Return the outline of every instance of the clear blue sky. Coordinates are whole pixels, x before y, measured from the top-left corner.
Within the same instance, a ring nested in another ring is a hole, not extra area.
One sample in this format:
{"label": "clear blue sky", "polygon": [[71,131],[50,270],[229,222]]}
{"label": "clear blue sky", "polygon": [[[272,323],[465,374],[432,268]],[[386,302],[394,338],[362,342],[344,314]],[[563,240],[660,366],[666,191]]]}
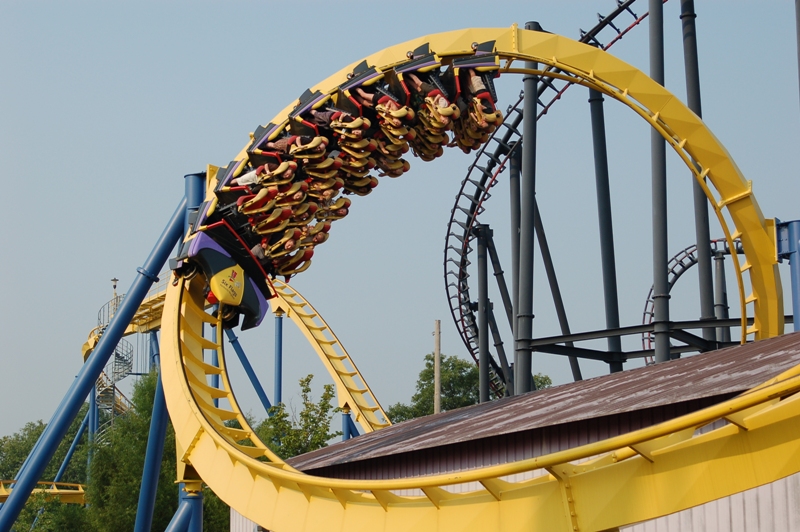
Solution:
{"label": "clear blue sky", "polygon": [[[537,19],[545,29],[575,38],[615,6],[613,1],[481,2],[328,3],[316,2],[27,2],[8,0],[0,3],[0,158],[6,184],[0,221],[4,302],[0,311],[5,407],[0,421],[0,434],[10,434],[32,419],[48,420],[81,365],[80,347],[95,324],[97,311],[111,296],[110,278],[119,277],[121,292],[128,288],[182,194],[183,174],[204,170],[206,163],[225,165],[247,141],[247,135],[314,84],[348,64],[385,47],[426,34],[468,27],[504,26]],[[443,352],[466,357],[447,309],[442,280],[442,247],[450,208],[470,159],[458,152],[426,165],[412,159],[412,171],[400,180],[385,180],[369,198],[356,198],[349,217],[335,224],[329,241],[317,251],[312,268],[292,283],[318,308],[350,352],[384,406],[410,399],[424,353],[432,351],[433,320],[443,320]],[[798,77],[793,2],[705,2],[697,5],[704,117],[750,180],[766,217],[798,219]],[[540,124],[538,197],[574,331],[603,326],[593,169],[586,88],[574,87]],[[651,279],[649,134],[644,123],[611,101],[606,107],[623,324],[638,324]],[[689,174],[673,155],[669,161],[670,255],[693,243]],[[297,379],[311,371],[327,382],[323,367],[287,323],[285,398],[293,398]],[[666,3],[667,87],[685,99],[678,0]],[[271,394],[273,328],[270,318],[262,328],[242,336],[243,344]],[[612,52],[648,72],[646,23],[613,47]],[[484,219],[493,225],[502,253],[508,256],[506,197],[500,184]],[[542,274],[537,276],[535,335],[558,333]],[[698,318],[694,277],[688,274],[674,293],[674,318]],[[561,383],[570,379],[566,360],[540,354],[533,366]],[[503,106],[514,100],[522,81],[509,75],[499,84]],[[237,397],[257,416],[263,415],[251,392],[237,390]],[[587,376],[605,373],[603,364],[583,365]]]}

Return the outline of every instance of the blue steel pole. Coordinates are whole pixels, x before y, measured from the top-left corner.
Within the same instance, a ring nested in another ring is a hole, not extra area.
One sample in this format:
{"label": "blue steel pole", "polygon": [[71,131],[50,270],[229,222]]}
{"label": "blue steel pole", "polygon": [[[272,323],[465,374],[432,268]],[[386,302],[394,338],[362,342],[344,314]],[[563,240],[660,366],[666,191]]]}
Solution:
{"label": "blue steel pole", "polygon": [[276,312],[275,327],[275,365],[274,388],[274,398],[277,404],[282,403],[282,340],[283,318],[283,313],[280,311]]}
{"label": "blue steel pole", "polygon": [[777,250],[779,260],[788,259],[790,264],[791,287],[792,297],[793,321],[793,331],[800,331],[800,220],[782,223],[776,219],[777,224],[778,234]]}
{"label": "blue steel pole", "polygon": [[348,416],[348,419],[347,417],[349,428],[350,438],[361,435],[355,423],[352,418],[352,416]]}
{"label": "blue steel pole", "polygon": [[187,506],[190,510],[191,518],[185,530],[188,532],[202,532],[203,528],[203,501],[202,484],[199,482],[193,482],[188,487],[186,483],[180,483],[179,497],[180,501],[179,506]]}
{"label": "blue steel pole", "polygon": [[89,413],[88,411],[82,422],[62,463],[59,470],[54,478],[54,482],[60,482],[64,475],[71,459],[87,427],[89,419]]}
{"label": "blue steel pole", "polygon": [[[88,400],[89,402],[87,416],[88,414],[88,433],[87,438],[89,446],[87,456],[87,482],[90,480],[95,438],[97,430],[98,411],[96,399],[96,382],[91,384],[91,389]],[[30,454],[34,455],[39,451],[36,449]]]}
{"label": "blue steel pole", "polygon": [[172,519],[165,530],[165,532],[185,532],[188,528],[190,522],[192,518],[192,507],[187,503],[181,502]]}
{"label": "blue steel pole", "polygon": [[272,406],[266,394],[238,340],[232,329],[226,329],[226,333],[229,341],[240,361],[251,383],[268,414]]}
{"label": "blue steel pole", "polygon": [[790,260],[790,269],[792,292],[793,326],[793,331],[800,331],[800,221],[793,221],[788,223],[788,234],[792,256]]}
{"label": "blue steel pole", "polygon": [[[96,425],[95,421],[96,413],[95,406],[96,408],[96,387],[93,385],[89,394],[88,403],[88,416],[89,414],[88,429],[89,431],[88,436],[89,442],[93,443],[96,429]],[[91,459],[91,455],[89,458]]]}
{"label": "blue steel pole", "polygon": [[92,389],[92,401],[90,406],[93,411],[92,426],[92,431],[95,437],[99,429],[100,420],[99,417],[99,406],[97,402],[97,393],[96,382]]}
{"label": "blue steel pole", "polygon": [[[149,532],[151,529],[157,489],[163,455],[168,416],[160,373],[157,376],[157,381],[143,473],[140,490],[134,532]],[[159,354],[155,353],[156,365],[160,367]]]}
{"label": "blue steel pole", "polygon": [[186,213],[184,221],[184,234],[188,233],[189,227],[192,222],[192,216],[198,212],[204,198],[204,188],[206,172],[189,174],[184,176],[185,181]]}
{"label": "blue steel pole", "polygon": [[158,333],[157,331],[153,331],[149,333],[150,351],[150,364],[151,362],[150,371],[159,371],[160,367],[160,347]]}
{"label": "blue steel pole", "polygon": [[158,279],[156,272],[160,271],[181,236],[186,202],[185,197],[177,208],[144,265],[137,269],[137,276],[117,312],[112,319],[97,346],[79,372],[45,430],[42,437],[42,443],[30,460],[28,467],[15,486],[6,503],[0,511],[0,532],[9,531],[79,410],[81,405],[91,390],[135,313],[154,282]]}
{"label": "blue steel pole", "polygon": [[159,349],[159,345],[158,334],[155,330],[149,333],[150,347],[150,362],[149,371],[157,371],[159,366],[157,359],[160,353]]}
{"label": "blue steel pole", "polygon": [[342,410],[342,430],[343,434],[342,437],[342,441],[349,440],[352,436],[350,430],[351,425],[350,418],[350,410]]}

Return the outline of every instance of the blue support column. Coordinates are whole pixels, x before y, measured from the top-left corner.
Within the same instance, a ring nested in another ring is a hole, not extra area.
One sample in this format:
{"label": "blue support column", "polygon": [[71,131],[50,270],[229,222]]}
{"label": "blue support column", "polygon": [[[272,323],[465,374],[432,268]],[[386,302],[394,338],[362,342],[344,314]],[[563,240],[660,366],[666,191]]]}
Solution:
{"label": "blue support column", "polygon": [[165,532],[186,532],[191,521],[192,517],[192,508],[188,503],[181,502],[172,519],[165,530]]}
{"label": "blue support column", "polygon": [[100,422],[99,413],[99,407],[97,401],[97,392],[96,381],[92,388],[92,394],[90,406],[93,412],[92,421],[92,433],[95,437],[99,429]]}
{"label": "blue support column", "polygon": [[[87,414],[88,418],[88,431],[87,440],[89,444],[89,447],[87,455],[87,482],[89,481],[91,474],[91,468],[93,456],[93,448],[98,425],[98,409],[96,399],[96,383],[93,383],[88,398],[88,410]],[[36,453],[38,449],[34,449],[32,455]]]}
{"label": "blue support column", "polygon": [[201,205],[204,199],[205,191],[205,182],[206,172],[189,174],[184,176],[185,182],[185,188],[186,208],[184,222],[184,234],[187,234],[191,225],[194,221]]}
{"label": "blue support column", "polygon": [[240,361],[251,383],[268,414],[270,409],[272,406],[266,394],[238,340],[232,329],[226,329],[226,333],[229,341]]}
{"label": "blue support column", "polygon": [[[168,417],[161,378],[159,370],[155,394],[144,467],[139,495],[134,532],[147,532],[151,530],[155,501],[163,454]],[[154,358],[156,365],[160,368],[159,355],[157,351]]]}
{"label": "blue support column", "polygon": [[92,389],[136,311],[154,282],[158,280],[157,273],[161,270],[182,234],[186,199],[184,198],[174,213],[143,267],[137,269],[138,274],[117,312],[112,319],[97,346],[79,372],[44,431],[42,437],[41,444],[30,458],[27,468],[16,484],[7,501],[0,510],[0,532],[9,531],[78,412],[85,399]]}
{"label": "blue support column", "polygon": [[155,330],[149,333],[149,342],[150,362],[149,371],[158,371],[159,366],[158,359],[160,352],[158,334]]}
{"label": "blue support column", "polygon": [[54,478],[54,482],[60,482],[64,475],[71,459],[88,425],[89,417],[89,413],[87,410],[87,413],[83,420],[61,465],[59,470]]}
{"label": "blue support column", "polygon": [[793,331],[800,331],[800,220],[781,223],[776,219],[778,234],[777,243],[779,260],[788,259],[790,264],[791,289],[792,297],[793,325]]}
{"label": "blue support column", "polygon": [[352,417],[352,415],[347,416],[347,421],[349,426],[349,430],[350,438],[352,438],[360,435],[360,433]]}
{"label": "blue support column", "polygon": [[182,506],[190,508],[190,518],[188,525],[185,529],[188,532],[202,532],[203,528],[203,499],[202,486],[201,482],[197,481],[198,482],[180,483],[179,496],[179,511]]}
{"label": "blue support column", "polygon": [[274,388],[274,397],[276,404],[282,403],[282,340],[283,318],[283,311],[277,311],[275,321],[275,365]]}
{"label": "blue support column", "polygon": [[342,437],[342,441],[348,440],[352,437],[351,430],[350,431],[352,422],[350,413],[350,409],[342,409],[342,430],[343,434]]}

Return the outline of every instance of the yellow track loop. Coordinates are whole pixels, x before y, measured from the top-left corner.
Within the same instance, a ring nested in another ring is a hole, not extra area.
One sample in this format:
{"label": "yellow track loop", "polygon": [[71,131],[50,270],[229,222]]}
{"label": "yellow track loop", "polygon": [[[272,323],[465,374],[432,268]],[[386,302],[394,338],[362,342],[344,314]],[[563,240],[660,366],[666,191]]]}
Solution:
{"label": "yellow track loop", "polygon": [[355,420],[359,422],[364,432],[370,432],[390,425],[388,418],[347,352],[328,325],[310,304],[292,287],[278,280],[273,280],[273,285],[277,292],[278,297],[270,300],[273,312],[282,312],[290,318],[303,333],[317,353],[336,384],[339,406],[348,409],[355,414]]}
{"label": "yellow track loop", "polygon": [[[84,485],[73,483],[39,481],[32,494],[44,493],[49,500],[57,500],[62,503],[73,504],[85,504],[85,496]],[[13,485],[16,481],[8,480],[0,480],[0,503],[5,503],[8,497],[13,490]]]}
{"label": "yellow track loop", "polygon": [[[604,530],[664,515],[764,484],[800,471],[800,441],[796,431],[800,410],[800,376],[789,376],[714,407],[658,425],[581,447],[528,460],[453,473],[425,477],[366,481],[319,478],[294,471],[263,449],[271,464],[253,458],[263,450],[238,410],[223,367],[217,369],[202,363],[203,348],[219,348],[202,337],[202,324],[215,321],[202,311],[202,281],[201,277],[169,287],[162,317],[162,366],[165,394],[183,464],[190,465],[226,503],[247,517],[276,532],[312,530],[383,531],[430,530],[531,531]],[[656,128],[696,174],[729,237],[741,238],[746,260],[738,269],[747,273],[752,294],[741,298],[742,304],[753,303],[754,327],[746,332],[760,339],[783,333],[782,293],[774,252],[774,228],[767,224],[747,183],[727,153],[702,122],[675,97],[638,70],[604,52],[560,36],[526,31],[513,26],[509,29],[470,29],[428,36],[384,50],[366,59],[382,70],[406,61],[406,52],[426,43],[442,57],[471,54],[471,43],[493,41],[508,73],[515,61],[533,60],[575,76],[579,83],[594,88],[626,104]],[[353,68],[354,63],[312,89],[331,94]],[[220,372],[225,390],[218,392],[206,385],[207,374]],[[732,423],[697,436],[695,429],[724,418]],[[229,405],[228,409],[212,407],[214,394],[223,394]],[[525,481],[508,476],[545,470],[546,474]],[[234,432],[223,424],[225,419],[238,419],[244,430]],[[295,102],[271,122],[284,123]],[[257,450],[234,444],[249,437]],[[421,490],[419,496],[398,495],[398,490]],[[745,280],[740,276],[740,296],[744,293]],[[459,494],[447,490],[456,484]],[[735,228],[728,231],[728,217]],[[244,149],[237,159],[247,158]]]}
{"label": "yellow track loop", "polygon": [[[524,72],[521,61],[537,61],[543,68],[550,67],[572,75],[569,79],[602,92],[628,106],[654,127],[686,163],[702,186],[722,226],[731,249],[735,250],[732,240],[740,237],[745,256],[743,264],[734,253],[742,312],[742,343],[750,333],[756,340],[784,334],[782,290],[777,266],[774,226],[766,221],[753,195],[751,183],[745,179],[728,153],[700,119],[676,97],[641,71],[601,50],[558,35],[520,29],[515,25],[510,28],[468,29],[426,36],[391,47],[365,58],[368,64],[384,71],[407,60],[407,52],[427,43],[445,63],[448,57],[472,54],[471,43],[495,41],[496,52],[505,63],[501,63],[501,72]],[[356,61],[310,89],[332,95],[361,60]],[[298,102],[294,101],[270,121],[275,124],[285,124]],[[746,305],[752,303],[753,327],[746,328]],[[534,71],[542,76],[559,77],[555,72]],[[247,159],[246,146],[235,158],[241,160]],[[749,288],[742,277],[741,273],[749,273]],[[730,230],[725,219],[726,214],[735,226]]]}
{"label": "yellow track loop", "polygon": [[[222,438],[228,446],[250,456],[257,458],[265,457],[274,463],[287,468],[279,457],[270,451],[255,435],[239,408],[232,391],[227,372],[222,343],[224,336],[219,320],[206,312],[202,289],[205,279],[199,274],[193,287],[199,287],[182,299],[180,310],[181,314],[180,331],[171,331],[162,328],[161,350],[172,348],[172,333],[178,333],[177,341],[178,352],[183,355],[173,362],[179,365],[181,373],[179,377],[186,387],[192,405],[191,416],[201,416],[211,429]],[[170,408],[170,416],[176,432],[193,425],[192,420],[176,416]],[[207,350],[217,350],[219,365],[214,366],[205,362],[203,353]],[[177,385],[172,381],[168,382],[166,376],[168,372],[163,369],[171,364],[162,356],[162,379],[164,387]],[[204,329],[217,328],[216,342],[204,337]],[[187,452],[191,452],[194,441],[179,440],[178,445]],[[208,381],[208,376],[219,375],[220,388],[213,388]],[[165,306],[162,322],[168,310]],[[167,290],[168,299],[172,287]],[[240,427],[232,427],[236,422]],[[218,406],[213,404],[216,398]]]}
{"label": "yellow track loop", "polygon": [[[528,460],[467,471],[425,477],[366,481],[323,478],[298,473],[279,460],[269,463],[252,458],[257,450],[232,444],[251,435],[249,427],[238,433],[221,424],[223,418],[241,418],[234,402],[229,409],[214,409],[209,388],[201,383],[216,369],[198,362],[203,348],[214,345],[197,334],[212,318],[199,309],[202,302],[202,280],[199,275],[192,281],[169,288],[163,318],[162,375],[167,403],[182,453],[179,459],[194,470],[227,503],[247,517],[274,531],[330,530],[364,531],[473,530],[477,531],[602,530],[661,516],[782,478],[800,471],[800,443],[796,429],[800,414],[800,367],[730,401],[665,423],[592,444]],[[695,429],[725,418],[732,423],[700,435]],[[545,470],[542,476],[515,482],[508,476]],[[421,496],[400,496],[398,490],[420,489]],[[448,486],[462,485],[459,494],[448,490]],[[229,401],[235,400],[230,392],[223,392]]]}

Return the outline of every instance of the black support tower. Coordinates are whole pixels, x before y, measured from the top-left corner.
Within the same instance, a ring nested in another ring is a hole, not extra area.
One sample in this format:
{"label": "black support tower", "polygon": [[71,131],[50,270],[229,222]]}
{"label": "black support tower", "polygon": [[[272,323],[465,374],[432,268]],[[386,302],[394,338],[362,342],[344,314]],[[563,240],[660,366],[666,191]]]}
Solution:
{"label": "black support tower", "polygon": [[[693,193],[697,255],[697,265],[698,271],[701,320],[715,320],[712,268],[711,259],[710,234],[708,208],[708,201],[700,184],[697,180],[693,179]],[[687,91],[687,102],[690,109],[701,118],[702,116],[697,44],[694,4],[694,0],[681,0],[681,15],[683,38],[685,72]],[[716,336],[714,327],[703,328],[703,338],[708,341],[714,341]]]}
{"label": "black support tower", "polygon": [[[670,360],[669,299],[668,270],[667,190],[666,171],[666,142],[654,128],[651,132],[652,205],[653,255],[653,280],[655,359],[657,363]],[[649,0],[649,15],[650,75],[653,80],[663,85],[664,77],[663,0]]]}
{"label": "black support tower", "polygon": [[[536,126],[538,111],[538,76],[528,75],[524,78],[523,133],[524,142],[522,158],[520,222],[519,302],[514,374],[515,378],[515,394],[521,394],[535,389],[531,375],[532,363],[532,353],[529,343],[532,338],[533,328],[533,289],[535,194],[536,143],[537,130]],[[543,31],[538,22],[527,22],[525,26],[526,30]],[[525,66],[529,69],[538,69],[538,63],[526,61]]]}
{"label": "black support tower", "polygon": [[[605,310],[606,328],[611,329],[620,328],[618,296],[610,190],[602,93],[590,88],[589,95],[595,168],[602,270]],[[611,336],[607,339],[609,352],[622,354],[621,337]],[[623,360],[615,360],[609,363],[610,372],[618,372],[623,370]]]}

